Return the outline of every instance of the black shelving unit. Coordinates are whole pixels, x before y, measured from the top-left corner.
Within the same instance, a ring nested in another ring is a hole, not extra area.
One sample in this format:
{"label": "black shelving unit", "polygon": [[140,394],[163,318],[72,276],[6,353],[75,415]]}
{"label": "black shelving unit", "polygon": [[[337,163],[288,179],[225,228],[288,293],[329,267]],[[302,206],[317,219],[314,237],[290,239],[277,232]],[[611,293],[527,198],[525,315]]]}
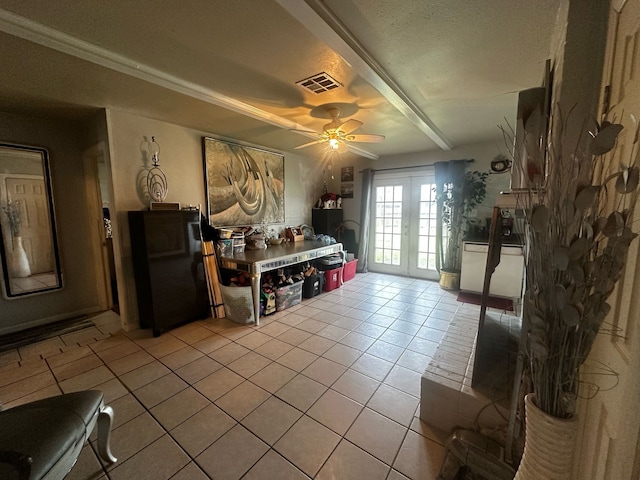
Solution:
{"label": "black shelving unit", "polygon": [[208,316],[208,297],[201,248],[199,211],[129,211],[128,215],[130,232],[132,256],[136,286],[139,317],[142,328],[152,328],[154,336],[183,323]]}

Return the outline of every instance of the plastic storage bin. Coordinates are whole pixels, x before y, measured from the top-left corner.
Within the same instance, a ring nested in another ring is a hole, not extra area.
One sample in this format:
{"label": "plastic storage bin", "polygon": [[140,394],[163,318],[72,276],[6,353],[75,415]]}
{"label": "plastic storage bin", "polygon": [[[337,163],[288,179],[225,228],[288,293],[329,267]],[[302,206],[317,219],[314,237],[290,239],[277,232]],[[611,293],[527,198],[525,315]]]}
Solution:
{"label": "plastic storage bin", "polygon": [[298,282],[291,285],[275,289],[276,299],[276,311],[281,311],[285,309],[298,304],[301,303],[302,296],[303,282]]}
{"label": "plastic storage bin", "polygon": [[352,279],[355,277],[357,264],[357,260],[353,260],[346,263],[345,262],[343,273],[343,281],[347,281]]}
{"label": "plastic storage bin", "polygon": [[223,297],[225,313],[227,318],[237,323],[245,324],[254,323],[253,299],[251,286],[240,287],[236,286],[228,286],[220,285],[220,289]]}
{"label": "plastic storage bin", "polygon": [[333,254],[317,259],[315,263],[316,268],[319,270],[325,271],[337,268],[341,266],[343,262],[343,258],[341,254]]}
{"label": "plastic storage bin", "polygon": [[331,291],[335,289],[340,288],[343,282],[343,267],[333,269],[324,271],[325,278],[325,282],[323,288],[324,291]]}
{"label": "plastic storage bin", "polygon": [[232,236],[233,254],[245,252],[244,251],[245,247],[245,243],[244,234],[240,233],[234,233]]}
{"label": "plastic storage bin", "polygon": [[219,230],[218,228],[219,238],[222,239],[231,239],[233,232],[233,230],[224,228],[220,228]]}
{"label": "plastic storage bin", "polygon": [[323,287],[325,278],[324,273],[316,273],[305,278],[303,283],[302,296],[304,298],[311,298],[317,295],[322,292]]}

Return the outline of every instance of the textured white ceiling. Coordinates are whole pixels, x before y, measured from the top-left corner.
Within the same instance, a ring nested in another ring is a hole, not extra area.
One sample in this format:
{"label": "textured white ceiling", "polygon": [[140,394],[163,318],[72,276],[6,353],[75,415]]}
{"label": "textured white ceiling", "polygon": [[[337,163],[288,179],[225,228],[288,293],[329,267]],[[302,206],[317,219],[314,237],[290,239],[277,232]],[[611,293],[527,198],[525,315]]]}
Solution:
{"label": "textured white ceiling", "polygon": [[[439,148],[365,78],[357,65],[349,65],[338,52],[330,49],[322,32],[311,32],[286,10],[300,0],[211,0],[111,2],[76,0],[55,3],[48,0],[1,0],[0,7],[6,15],[33,22],[37,31],[45,31],[43,45],[30,42],[30,37],[1,24],[0,47],[4,67],[0,70],[0,110],[20,112],[42,108],[52,115],[76,115],[92,108],[113,107],[286,151],[310,140],[285,128],[291,123],[319,131],[326,120],[310,114],[317,105],[340,102],[354,105],[352,116],[365,123],[357,133],[380,133],[387,137],[383,144],[359,144],[379,156]],[[481,1],[407,0],[309,0],[308,5],[327,8],[393,79],[423,115],[427,116],[454,146],[499,139],[497,124],[515,116],[516,91],[540,85],[559,0],[485,0]],[[146,78],[138,78],[50,48],[56,35],[61,32],[118,58],[153,69],[191,87],[186,90],[159,85]],[[324,70],[343,83],[344,87],[318,96],[302,90],[294,82]],[[274,117],[270,125],[222,108],[206,96],[212,92],[237,100]],[[195,98],[192,91],[205,92]]]}

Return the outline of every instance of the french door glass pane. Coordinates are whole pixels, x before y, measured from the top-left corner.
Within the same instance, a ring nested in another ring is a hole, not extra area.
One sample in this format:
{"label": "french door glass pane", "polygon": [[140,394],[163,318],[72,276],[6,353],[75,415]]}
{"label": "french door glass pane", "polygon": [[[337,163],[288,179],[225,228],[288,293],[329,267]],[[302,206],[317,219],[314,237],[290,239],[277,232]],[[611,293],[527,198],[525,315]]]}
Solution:
{"label": "french door glass pane", "polygon": [[429,229],[429,223],[428,219],[422,218],[419,221],[419,235],[423,236],[424,235],[428,235]]}
{"label": "french door glass pane", "polygon": [[382,186],[376,187],[375,196],[376,200],[375,223],[376,227],[375,236],[375,244],[374,261],[377,263],[382,263],[390,265],[400,265],[401,252],[402,216],[402,204],[403,186]]}
{"label": "french door glass pane", "polygon": [[435,270],[435,258],[436,208],[437,209],[434,191],[435,184],[421,184],[420,189],[419,214],[418,248],[417,257],[417,268]]}
{"label": "french door glass pane", "polygon": [[375,247],[378,248],[382,248],[383,246],[383,234],[376,233],[375,238]]}

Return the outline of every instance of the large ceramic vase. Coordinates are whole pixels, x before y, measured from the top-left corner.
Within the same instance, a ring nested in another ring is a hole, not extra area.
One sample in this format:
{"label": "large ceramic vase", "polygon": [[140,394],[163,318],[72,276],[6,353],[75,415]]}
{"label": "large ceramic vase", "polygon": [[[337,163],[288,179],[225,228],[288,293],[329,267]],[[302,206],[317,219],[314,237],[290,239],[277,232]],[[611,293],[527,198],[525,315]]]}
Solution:
{"label": "large ceramic vase", "polygon": [[13,277],[23,278],[31,275],[30,267],[27,255],[22,244],[22,236],[13,236],[13,249],[11,257],[11,271]]}
{"label": "large ceramic vase", "polygon": [[535,397],[532,393],[525,397],[525,415],[526,421],[524,454],[514,480],[571,480],[574,454],[576,446],[578,427],[577,418],[567,419],[559,419],[544,412],[535,405]]}

